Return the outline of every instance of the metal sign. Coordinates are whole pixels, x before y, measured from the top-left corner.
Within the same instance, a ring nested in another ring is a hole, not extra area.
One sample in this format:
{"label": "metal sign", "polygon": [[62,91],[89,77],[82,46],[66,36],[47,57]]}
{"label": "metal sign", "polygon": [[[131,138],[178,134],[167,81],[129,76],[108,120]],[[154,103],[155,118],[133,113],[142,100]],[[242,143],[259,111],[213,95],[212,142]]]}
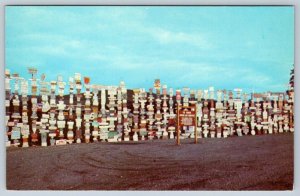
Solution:
{"label": "metal sign", "polygon": [[19,139],[21,138],[20,127],[13,127],[13,129],[11,133],[11,138],[12,140]]}

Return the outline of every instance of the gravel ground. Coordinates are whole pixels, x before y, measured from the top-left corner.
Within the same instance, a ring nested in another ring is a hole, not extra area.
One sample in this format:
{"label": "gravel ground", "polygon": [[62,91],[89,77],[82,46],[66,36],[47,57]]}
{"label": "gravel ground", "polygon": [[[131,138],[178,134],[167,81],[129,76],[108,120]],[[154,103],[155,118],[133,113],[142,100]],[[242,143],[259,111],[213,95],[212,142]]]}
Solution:
{"label": "gravel ground", "polygon": [[75,144],[63,146],[19,148],[11,147],[7,149],[7,189],[14,190],[285,190],[293,188],[294,152],[293,147],[294,136],[291,132],[286,134],[235,137],[220,139],[215,138],[199,139],[199,144],[194,144],[192,139],[181,140],[181,146],[175,146],[175,140],[158,140],[134,142]]}

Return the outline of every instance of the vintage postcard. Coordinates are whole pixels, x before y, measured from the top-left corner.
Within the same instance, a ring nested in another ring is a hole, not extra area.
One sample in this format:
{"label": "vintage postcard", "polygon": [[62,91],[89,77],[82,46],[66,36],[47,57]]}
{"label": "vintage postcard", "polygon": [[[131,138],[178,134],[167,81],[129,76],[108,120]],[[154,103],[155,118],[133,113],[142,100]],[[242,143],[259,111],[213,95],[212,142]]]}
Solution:
{"label": "vintage postcard", "polygon": [[12,190],[293,190],[294,168],[294,6],[5,6],[5,97],[6,115],[5,128],[7,189]]}

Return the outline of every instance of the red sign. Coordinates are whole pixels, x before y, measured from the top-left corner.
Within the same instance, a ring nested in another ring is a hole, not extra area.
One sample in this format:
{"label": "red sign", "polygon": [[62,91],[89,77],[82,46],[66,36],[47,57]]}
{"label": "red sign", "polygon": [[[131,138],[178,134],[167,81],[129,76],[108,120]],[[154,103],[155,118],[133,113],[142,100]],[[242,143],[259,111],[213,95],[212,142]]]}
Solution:
{"label": "red sign", "polygon": [[90,82],[90,78],[88,77],[84,77],[84,82],[85,84],[89,84]]}

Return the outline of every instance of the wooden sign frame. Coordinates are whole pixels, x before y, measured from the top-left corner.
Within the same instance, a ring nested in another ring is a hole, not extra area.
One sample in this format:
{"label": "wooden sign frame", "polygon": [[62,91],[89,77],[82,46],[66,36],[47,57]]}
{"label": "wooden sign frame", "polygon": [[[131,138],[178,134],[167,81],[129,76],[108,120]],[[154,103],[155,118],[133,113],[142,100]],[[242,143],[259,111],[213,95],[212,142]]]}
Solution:
{"label": "wooden sign frame", "polygon": [[[197,108],[196,104],[193,106],[183,106],[177,105],[177,118],[176,116],[177,120],[177,137],[176,141],[177,145],[180,145],[180,133],[179,135],[180,128],[181,126],[185,126],[183,125],[181,125],[180,120],[180,111],[183,109],[187,109],[191,110],[194,109],[194,128],[195,126],[194,131],[194,143],[197,144],[197,138],[198,140],[197,135]],[[187,126],[192,126],[190,125],[185,125]]]}

